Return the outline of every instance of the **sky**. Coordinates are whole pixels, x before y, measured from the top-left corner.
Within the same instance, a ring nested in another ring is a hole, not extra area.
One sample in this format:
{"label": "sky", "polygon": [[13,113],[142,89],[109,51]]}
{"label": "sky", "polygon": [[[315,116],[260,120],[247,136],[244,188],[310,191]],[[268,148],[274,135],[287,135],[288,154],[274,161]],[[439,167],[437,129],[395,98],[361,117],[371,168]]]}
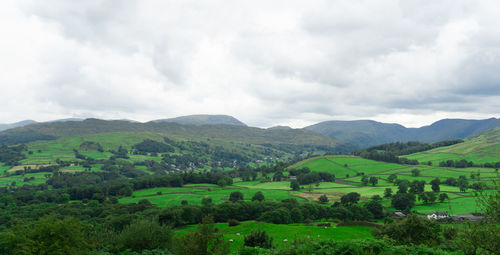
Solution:
{"label": "sky", "polygon": [[27,119],[42,121],[73,117],[146,121],[193,114],[225,114],[233,116],[251,126],[263,127],[286,125],[298,128],[322,121],[368,119],[418,128],[444,118],[480,119],[500,116],[500,1],[421,0],[337,1],[333,0],[317,1],[248,1],[88,0],[84,1],[28,0],[2,0],[0,7],[0,123],[10,123]]}

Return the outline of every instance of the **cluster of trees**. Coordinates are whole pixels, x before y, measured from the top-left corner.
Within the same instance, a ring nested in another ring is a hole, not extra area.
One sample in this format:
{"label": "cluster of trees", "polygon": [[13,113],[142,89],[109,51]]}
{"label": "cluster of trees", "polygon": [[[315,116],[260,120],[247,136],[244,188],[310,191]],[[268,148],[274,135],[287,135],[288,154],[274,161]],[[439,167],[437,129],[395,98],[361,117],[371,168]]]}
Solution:
{"label": "cluster of trees", "polygon": [[463,160],[448,160],[439,162],[439,166],[442,167],[450,167],[459,168],[476,167],[495,168],[500,168],[500,161],[493,163],[489,163],[489,162],[482,164],[474,164],[474,162],[465,160],[466,159],[461,159]]}
{"label": "cluster of trees", "polygon": [[398,157],[397,155],[391,152],[381,152],[373,151],[369,152],[362,152],[359,154],[354,154],[364,158],[373,160],[386,162],[390,163],[394,163],[412,165],[417,165],[420,163],[416,160],[413,160],[405,158]]}
{"label": "cluster of trees", "polygon": [[142,142],[134,145],[131,147],[137,151],[137,152],[142,153],[162,153],[171,152],[169,153],[175,152],[175,148],[172,146],[168,144],[148,139],[147,139]]}
{"label": "cluster of trees", "polygon": [[26,158],[25,154],[23,153],[27,150],[27,146],[23,144],[18,145],[14,146],[10,146],[4,145],[0,146],[0,162],[10,166],[17,165],[19,161]]}
{"label": "cluster of trees", "polygon": [[359,155],[365,152],[375,152],[380,151],[389,152],[396,155],[406,155],[418,152],[429,150],[440,147],[453,145],[455,144],[465,142],[461,139],[450,140],[442,141],[430,144],[415,141],[411,141],[404,143],[400,142],[396,142],[378,145],[367,148],[366,149],[358,150],[355,153]]}

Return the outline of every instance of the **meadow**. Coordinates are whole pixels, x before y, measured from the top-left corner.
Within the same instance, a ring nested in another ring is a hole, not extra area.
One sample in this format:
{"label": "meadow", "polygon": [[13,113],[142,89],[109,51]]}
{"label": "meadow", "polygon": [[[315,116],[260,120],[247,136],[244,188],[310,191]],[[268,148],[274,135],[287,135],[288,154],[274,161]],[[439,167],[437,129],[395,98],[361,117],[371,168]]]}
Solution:
{"label": "meadow", "polygon": [[[364,226],[337,226],[333,223],[331,227],[319,227],[315,225],[297,224],[275,224],[252,221],[248,221],[246,222],[242,222],[241,225],[229,227],[227,223],[219,223],[214,225],[215,228],[219,229],[220,233],[224,234],[224,239],[230,242],[231,251],[235,251],[244,245],[244,236],[245,236],[256,230],[265,230],[273,239],[273,245],[277,247],[282,247],[290,243],[295,239],[318,240],[339,240],[362,239],[373,238],[371,233],[372,227]],[[176,234],[179,235],[183,235],[198,228],[197,225],[189,225],[177,229]]]}

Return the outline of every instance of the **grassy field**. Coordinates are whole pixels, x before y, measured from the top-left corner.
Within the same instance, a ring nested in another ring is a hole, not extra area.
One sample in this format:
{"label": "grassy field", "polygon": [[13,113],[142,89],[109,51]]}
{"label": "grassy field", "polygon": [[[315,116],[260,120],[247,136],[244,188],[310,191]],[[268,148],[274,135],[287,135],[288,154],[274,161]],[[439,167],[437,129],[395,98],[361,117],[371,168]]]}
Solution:
{"label": "grassy field", "polygon": [[269,189],[256,187],[252,188],[241,186],[228,186],[223,188],[216,186],[212,186],[205,184],[200,184],[198,185],[191,185],[180,188],[157,188],[135,191],[132,196],[123,198],[119,200],[122,203],[136,203],[140,200],[147,199],[152,203],[162,207],[174,205],[180,205],[183,200],[185,200],[190,204],[201,204],[201,200],[206,197],[210,197],[214,203],[221,203],[228,200],[231,192],[238,191],[242,193],[244,197],[244,200],[250,200],[256,192],[261,191],[267,201],[280,201],[289,198],[295,198],[304,201],[308,199],[293,196],[299,193],[292,191],[288,188],[287,190],[283,189]]}
{"label": "grassy field", "polygon": [[456,144],[451,146],[440,147],[432,150],[416,153],[405,156],[406,158],[415,159],[421,162],[431,161],[434,165],[438,165],[440,161],[451,160],[459,160],[464,159],[479,164],[490,162],[496,162],[500,161],[500,128],[496,128],[485,132],[475,137],[465,138],[463,143]]}
{"label": "grassy field", "polygon": [[[251,221],[247,222],[242,222],[241,225],[230,227],[225,223],[215,224],[215,227],[219,229],[220,233],[224,234],[224,239],[230,241],[230,245],[231,251],[235,251],[244,244],[244,236],[245,236],[256,230],[265,230],[273,239],[273,245],[279,247],[291,242],[295,239],[328,240],[338,240],[361,239],[373,238],[371,233],[372,227],[362,226],[346,226],[338,227],[334,224],[330,227],[309,226],[304,224],[274,224]],[[197,225],[190,225],[181,228],[176,231],[176,235],[182,235],[190,231],[197,229]]]}

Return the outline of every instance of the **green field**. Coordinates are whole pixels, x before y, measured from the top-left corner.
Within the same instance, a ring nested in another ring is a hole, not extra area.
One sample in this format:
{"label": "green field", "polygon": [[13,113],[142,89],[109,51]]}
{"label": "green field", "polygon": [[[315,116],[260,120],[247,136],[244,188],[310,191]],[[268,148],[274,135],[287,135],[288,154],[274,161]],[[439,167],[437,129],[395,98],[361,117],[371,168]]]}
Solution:
{"label": "green field", "polygon": [[155,188],[135,191],[130,197],[125,197],[119,200],[120,203],[136,203],[140,200],[147,199],[152,203],[162,207],[174,205],[180,205],[183,200],[185,200],[190,204],[201,204],[201,200],[206,197],[210,197],[214,203],[221,203],[227,201],[231,192],[238,191],[244,195],[244,200],[250,200],[256,192],[261,191],[267,201],[280,201],[289,198],[294,198],[305,201],[307,199],[294,196],[300,192],[291,191],[289,188],[287,190],[259,188],[249,188],[241,186],[228,186],[223,188],[216,186],[212,186],[205,184],[200,184],[198,185],[191,185],[180,188]]}
{"label": "green field", "polygon": [[[265,230],[273,239],[273,246],[282,247],[296,239],[327,240],[339,240],[362,239],[373,238],[371,233],[372,227],[362,226],[344,226],[338,227],[334,224],[330,227],[319,227],[314,225],[310,226],[303,224],[273,224],[253,221],[249,221],[233,227],[229,227],[227,223],[223,223],[215,224],[215,227],[220,230],[220,233],[224,234],[224,239],[230,242],[231,251],[235,251],[244,244],[244,236],[245,236],[256,230]],[[197,229],[197,225],[189,225],[178,229],[176,232],[178,235],[182,235],[190,231]]]}
{"label": "green field", "polygon": [[433,165],[438,165],[440,161],[451,160],[460,160],[464,159],[468,161],[471,161],[477,164],[499,162],[500,160],[500,128],[496,128],[485,132],[475,137],[465,138],[463,143],[459,143],[454,145],[442,147],[422,152],[411,154],[403,157],[411,159],[415,159],[421,162],[431,161]]}

